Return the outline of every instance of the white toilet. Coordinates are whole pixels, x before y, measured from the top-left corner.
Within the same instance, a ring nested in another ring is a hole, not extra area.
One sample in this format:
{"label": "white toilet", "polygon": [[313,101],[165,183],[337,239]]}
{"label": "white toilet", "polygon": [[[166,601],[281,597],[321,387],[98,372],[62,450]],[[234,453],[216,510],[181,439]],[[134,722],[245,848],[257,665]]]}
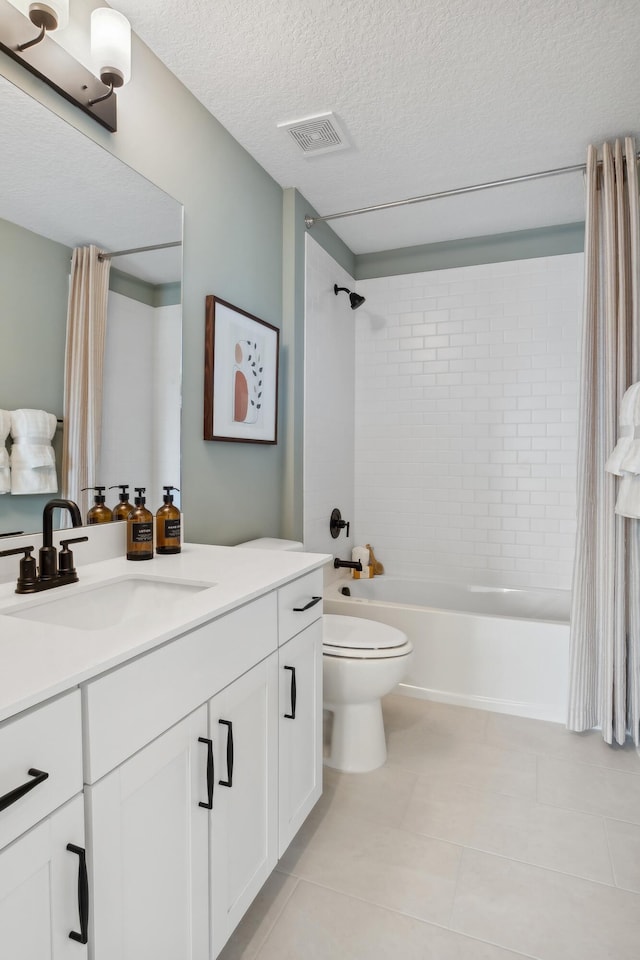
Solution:
{"label": "white toilet", "polygon": [[373,770],[385,763],[387,754],[381,703],[381,698],[392,690],[404,677],[413,654],[412,644],[403,632],[386,624],[355,617],[324,614],[323,628],[323,658],[324,708],[333,713],[330,753],[324,760],[327,765],[345,772],[364,772]]}
{"label": "white toilet", "polygon": [[[392,690],[404,677],[413,654],[412,644],[403,632],[386,624],[360,618],[325,614],[323,618],[323,705],[333,716],[330,751],[324,762],[329,766],[345,772],[365,772],[373,770],[385,763],[387,754],[381,703],[381,698]],[[237,545],[253,549],[302,550],[303,545],[299,542],[269,538],[261,538]]]}

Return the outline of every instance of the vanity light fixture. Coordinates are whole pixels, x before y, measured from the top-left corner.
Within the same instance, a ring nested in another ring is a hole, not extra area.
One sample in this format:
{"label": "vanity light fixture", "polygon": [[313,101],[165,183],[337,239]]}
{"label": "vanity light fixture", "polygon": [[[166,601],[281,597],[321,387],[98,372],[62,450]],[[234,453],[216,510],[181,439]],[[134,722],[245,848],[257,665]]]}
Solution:
{"label": "vanity light fixture", "polygon": [[[8,0],[0,0],[0,49],[112,132],[117,130],[117,111],[115,90],[127,83],[131,75],[131,30],[128,20],[118,11],[106,7],[93,10],[91,17],[91,54],[95,75],[47,34],[56,29],[61,30],[68,24],[69,10],[68,0],[46,0],[31,3],[29,7],[29,19]],[[29,22],[41,30],[37,37],[29,37],[33,30]]]}
{"label": "vanity light fixture", "polygon": [[23,51],[41,42],[47,32],[52,32],[58,29],[62,29],[67,25],[69,17],[69,5],[68,0],[51,0],[47,3],[32,2],[29,7],[29,19],[41,31],[36,37],[18,45],[18,51]]}

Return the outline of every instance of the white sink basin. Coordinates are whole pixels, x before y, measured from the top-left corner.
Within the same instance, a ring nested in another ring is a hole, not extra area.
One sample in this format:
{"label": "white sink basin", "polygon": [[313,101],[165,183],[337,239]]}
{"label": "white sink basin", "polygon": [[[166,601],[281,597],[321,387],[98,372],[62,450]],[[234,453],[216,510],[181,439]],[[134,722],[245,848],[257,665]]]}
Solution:
{"label": "white sink basin", "polygon": [[[198,592],[213,587],[214,583],[184,581],[139,576],[114,579],[89,588],[73,587],[57,588],[45,593],[34,596],[33,603],[4,611],[3,614],[53,625],[85,630],[101,630],[115,627],[134,617],[147,613],[155,615],[169,613],[177,604]],[[59,589],[65,589],[65,596],[56,595]]]}

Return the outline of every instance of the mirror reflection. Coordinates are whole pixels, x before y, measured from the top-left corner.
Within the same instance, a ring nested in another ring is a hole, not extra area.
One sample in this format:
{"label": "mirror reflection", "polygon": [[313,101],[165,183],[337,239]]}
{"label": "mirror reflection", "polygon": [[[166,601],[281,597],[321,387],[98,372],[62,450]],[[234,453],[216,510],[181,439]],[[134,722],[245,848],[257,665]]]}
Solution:
{"label": "mirror reflection", "polygon": [[[147,505],[154,510],[162,503],[162,484],[180,486],[181,306],[181,245],[174,245],[182,239],[182,205],[3,78],[0,82],[0,271],[2,348],[0,352],[0,410],[37,409],[63,420],[64,371],[70,265],[73,248],[92,244],[113,254],[110,270],[105,351],[101,453],[95,482],[106,485],[127,484],[147,487]],[[28,494],[16,490],[0,495],[0,534],[40,530],[43,505],[54,493]],[[71,425],[59,421],[53,437],[59,493],[63,432]],[[161,249],[117,256],[122,251],[160,245]],[[87,494],[80,504],[84,517],[94,498]],[[106,502],[112,506],[118,502],[118,490],[110,490]],[[4,441],[6,451],[11,451],[11,435]]]}

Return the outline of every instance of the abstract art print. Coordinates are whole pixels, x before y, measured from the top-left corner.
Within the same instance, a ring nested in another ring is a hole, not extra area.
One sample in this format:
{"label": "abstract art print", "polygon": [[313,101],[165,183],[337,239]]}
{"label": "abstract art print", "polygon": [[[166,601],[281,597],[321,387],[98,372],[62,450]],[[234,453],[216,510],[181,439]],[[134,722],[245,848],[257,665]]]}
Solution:
{"label": "abstract art print", "polygon": [[206,296],[205,346],[204,439],[277,444],[277,404],[279,348],[279,329],[215,296]]}

